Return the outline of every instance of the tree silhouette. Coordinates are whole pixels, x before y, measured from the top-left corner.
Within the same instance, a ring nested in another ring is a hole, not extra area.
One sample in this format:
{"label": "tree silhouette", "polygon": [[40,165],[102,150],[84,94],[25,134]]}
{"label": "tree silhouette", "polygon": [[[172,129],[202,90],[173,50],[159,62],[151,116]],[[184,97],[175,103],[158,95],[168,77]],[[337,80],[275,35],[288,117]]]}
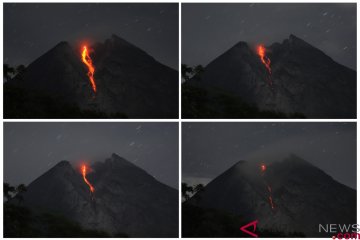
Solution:
{"label": "tree silhouette", "polygon": [[24,65],[20,65],[16,67],[16,74],[20,76],[25,72],[26,67]]}
{"label": "tree silhouette", "polygon": [[27,191],[27,189],[25,185],[23,184],[21,184],[16,187],[16,192],[18,193],[22,193],[26,191]]}
{"label": "tree silhouette", "polygon": [[205,188],[203,184],[198,184],[194,186],[193,189],[194,189],[193,194],[194,194],[193,198],[197,201],[201,200],[201,197],[199,193],[205,190],[203,189]]}
{"label": "tree silhouette", "polygon": [[15,74],[15,70],[14,68],[9,66],[8,64],[4,64],[3,67],[3,76],[7,81],[11,80],[12,76]]}
{"label": "tree silhouette", "polygon": [[182,64],[181,66],[181,70],[182,76],[183,77],[185,81],[189,80],[193,71],[193,69],[186,64]]}
{"label": "tree silhouette", "polygon": [[12,186],[8,183],[4,183],[3,186],[4,196],[6,199],[6,201],[10,200],[12,198],[12,194],[16,192],[16,191],[15,187]]}
{"label": "tree silhouette", "polygon": [[201,65],[196,65],[193,69],[192,71],[193,77],[198,78],[200,78],[205,70],[203,66]]}
{"label": "tree silhouette", "polygon": [[204,185],[202,184],[198,184],[192,189],[194,189],[194,193],[196,193],[200,192],[204,190]]}
{"label": "tree silhouette", "polygon": [[190,194],[193,193],[194,189],[193,191],[193,187],[190,186],[186,183],[182,183],[181,192],[182,190],[182,195],[185,199],[186,201],[190,199]]}
{"label": "tree silhouette", "polygon": [[27,190],[26,186],[23,184],[21,184],[17,186],[16,189],[16,193],[15,197],[18,201],[19,205],[23,200],[22,192],[23,193],[27,191]]}

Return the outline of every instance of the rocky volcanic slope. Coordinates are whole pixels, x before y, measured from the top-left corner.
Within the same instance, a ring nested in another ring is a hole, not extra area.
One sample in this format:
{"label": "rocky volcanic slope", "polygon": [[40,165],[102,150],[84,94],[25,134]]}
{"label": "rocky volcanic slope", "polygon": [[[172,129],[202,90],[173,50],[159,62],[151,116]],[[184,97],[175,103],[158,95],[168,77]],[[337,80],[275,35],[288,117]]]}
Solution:
{"label": "rocky volcanic slope", "polygon": [[[356,191],[336,181],[324,172],[307,162],[295,156],[291,156],[283,161],[266,164],[265,172],[261,171],[260,164],[243,161],[239,162],[209,183],[204,190],[198,193],[187,202],[205,209],[212,208],[240,216],[245,223],[257,220],[259,229],[279,231],[287,233],[296,232],[304,233],[307,237],[332,236],[318,233],[319,224],[328,224],[332,223],[347,224],[356,222]],[[268,196],[272,197],[274,208],[273,210]],[[270,194],[268,187],[272,190]]]}
{"label": "rocky volcanic slope", "polygon": [[83,180],[79,171],[74,169],[68,161],[62,161],[30,184],[25,194],[23,194],[25,206],[36,212],[46,211],[63,215],[72,220],[79,222],[84,228],[89,229],[103,230],[112,234],[125,233],[132,237],[178,237],[178,191],[159,182],[143,170],[117,155],[113,154],[111,158],[107,159],[104,163],[98,161],[91,167],[93,171],[86,176],[95,189],[95,193],[92,199],[88,187]]}
{"label": "rocky volcanic slope", "polygon": [[272,87],[268,82],[269,74],[255,49],[244,42],[240,42],[207,65],[204,72],[200,78],[192,79],[187,83],[209,89],[215,88],[240,97],[249,104],[256,105],[259,109],[277,111],[288,113],[301,113],[310,118],[356,118],[356,72],[344,66],[337,63],[321,51],[293,35],[281,43],[276,43],[266,48],[266,54],[271,61],[271,77]]}
{"label": "rocky volcanic slope", "polygon": [[178,72],[158,62],[144,51],[113,34],[111,38],[102,43],[98,43],[89,47],[95,70],[95,80],[97,87],[97,94],[93,93],[87,74],[87,69],[81,60],[81,49],[73,49],[67,42],[62,42],[30,64],[21,76],[17,76],[11,81],[11,85],[24,88],[30,91],[35,91],[55,97],[60,101],[77,105],[84,110],[92,110],[104,112],[109,114],[116,113],[123,113],[130,118],[178,118]]}
{"label": "rocky volcanic slope", "polygon": [[84,65],[79,58],[79,56],[70,46],[67,42],[61,42],[53,48],[30,64],[21,76],[17,76],[9,82],[9,84],[25,88],[29,91],[37,91],[47,93],[53,96],[62,97],[62,100],[67,103],[74,103],[85,107],[91,98],[92,94],[87,75],[86,76],[87,71],[84,67]]}
{"label": "rocky volcanic slope", "polygon": [[94,46],[94,63],[98,70],[95,74],[95,78],[98,79],[99,90],[102,94],[101,101],[99,97],[99,103],[102,109],[106,109],[106,111],[112,111],[124,109],[127,115],[139,118],[150,118],[147,116],[153,116],[159,118],[173,118],[178,116],[178,72],[158,62],[152,57],[145,52],[126,41],[114,35],[110,39],[105,41],[103,44],[99,43]]}

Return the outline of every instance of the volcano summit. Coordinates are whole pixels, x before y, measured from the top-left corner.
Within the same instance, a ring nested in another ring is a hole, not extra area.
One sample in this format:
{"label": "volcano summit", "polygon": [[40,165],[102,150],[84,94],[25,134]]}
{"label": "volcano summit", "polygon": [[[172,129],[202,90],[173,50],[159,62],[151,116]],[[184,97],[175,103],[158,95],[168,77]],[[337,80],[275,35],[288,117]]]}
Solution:
{"label": "volcano summit", "polygon": [[253,47],[245,42],[240,42],[208,64],[203,70],[195,75],[183,84],[182,91],[183,97],[182,108],[185,118],[279,118],[290,117],[297,118],[301,117],[312,118],[356,118],[356,71],[346,67],[336,62],[320,50],[294,35],[291,35],[281,43],[275,43],[266,47],[262,45]]}
{"label": "volcano summit", "polygon": [[[351,224],[356,223],[356,190],[342,184],[338,182],[321,170],[308,162],[294,155],[290,156],[282,160],[268,163],[249,161],[240,161],[207,184],[203,190],[198,192],[191,198],[183,204],[183,237],[237,237],[242,236],[239,227],[258,219],[258,229],[259,237],[332,237],[331,233],[319,232],[319,224],[328,224],[332,223],[345,224]],[[196,219],[202,219],[198,223]]]}
{"label": "volcano summit", "polygon": [[[68,161],[62,161],[28,185],[27,192],[22,194],[22,205],[38,216],[43,216],[44,213],[57,215],[80,224],[82,228],[106,232],[112,236],[116,236],[120,233],[130,237],[178,237],[178,191],[160,182],[143,170],[115,154],[103,162],[97,162],[85,168],[83,164],[79,169],[74,169]],[[35,221],[30,223],[40,237],[49,237],[50,222],[39,227]],[[54,237],[61,237],[64,233],[55,233]],[[89,168],[93,171],[86,172]]]}
{"label": "volcano summit", "polygon": [[108,117],[125,118],[178,118],[178,72],[160,63],[141,49],[115,35],[113,35],[103,43],[97,43],[92,46],[80,47],[76,50],[66,42],[61,42],[53,48],[27,66],[23,71],[4,84],[4,114],[6,118],[104,118]]}

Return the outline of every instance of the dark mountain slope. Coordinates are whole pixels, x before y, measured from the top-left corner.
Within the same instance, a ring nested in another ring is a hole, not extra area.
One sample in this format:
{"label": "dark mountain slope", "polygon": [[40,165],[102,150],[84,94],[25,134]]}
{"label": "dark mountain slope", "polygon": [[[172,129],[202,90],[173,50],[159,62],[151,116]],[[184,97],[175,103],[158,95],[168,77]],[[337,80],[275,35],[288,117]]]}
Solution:
{"label": "dark mountain slope", "polygon": [[61,98],[61,101],[68,103],[76,103],[85,108],[92,97],[91,87],[89,84],[89,80],[86,74],[87,70],[79,57],[70,46],[67,42],[61,42],[53,48],[30,64],[22,74],[9,81],[9,85],[24,88],[31,92],[33,91],[40,92],[50,95],[55,98]]}
{"label": "dark mountain slope", "polygon": [[[213,94],[218,95],[217,91],[223,91],[234,97],[239,97],[248,104],[256,106],[261,110],[268,110],[286,113],[301,113],[310,118],[354,118],[356,114],[356,72],[335,62],[322,52],[294,35],[290,35],[289,39],[284,40],[282,44],[276,43],[266,48],[266,55],[271,61],[271,74],[269,74],[265,66],[261,61],[256,49],[243,42],[237,44],[206,66],[202,76],[194,78],[185,84],[207,90],[210,98],[214,98]],[[221,112],[221,108],[226,108],[226,104],[218,106],[216,110]]]}
{"label": "dark mountain slope", "polygon": [[[240,217],[244,222],[259,221],[259,228],[263,230],[280,231],[285,233],[300,232],[309,237],[330,236],[318,233],[319,224],[328,224],[332,223],[349,224],[356,222],[356,191],[344,185],[337,182],[324,172],[307,162],[295,156],[291,156],[281,162],[267,163],[265,171],[261,171],[260,164],[241,161],[216,178],[205,187],[204,191],[200,192],[191,198],[188,203],[205,209],[214,209],[226,212]],[[270,200],[273,204],[273,209]]]}
{"label": "dark mountain slope", "polygon": [[178,102],[178,72],[158,62],[152,57],[145,52],[126,41],[114,35],[110,39],[106,40],[103,44],[99,43],[94,46],[94,64],[98,67],[94,77],[99,80],[99,90],[102,100],[98,102],[103,110],[110,111],[114,111],[122,109],[127,115],[139,118],[147,118],[147,116],[153,116],[157,118],[173,118],[177,116]]}
{"label": "dark mountain slope", "polygon": [[[81,48],[75,49],[69,46],[66,42],[62,42],[30,64],[22,74],[18,74],[14,79],[5,84],[5,88],[19,88],[27,94],[38,94],[25,99],[30,102],[26,107],[19,107],[17,102],[10,95],[15,91],[5,91],[5,105],[15,105],[9,110],[5,107],[5,114],[16,117],[30,108],[32,110],[23,117],[38,117],[37,109],[43,109],[45,116],[49,111],[39,99],[46,97],[50,98],[59,105],[64,104],[72,104],[77,106],[83,111],[89,111],[100,112],[109,115],[121,114],[131,118],[178,118],[178,72],[158,62],[143,50],[114,35],[103,43],[99,43],[88,47],[95,69],[95,81],[97,88],[97,92],[93,93],[87,74],[87,68],[81,60]],[[32,111],[34,116],[31,116]]]}
{"label": "dark mountain slope", "polygon": [[121,232],[133,237],[177,237],[178,231],[178,195],[177,191],[159,182],[143,170],[114,154],[103,163],[97,162],[91,167],[93,171],[87,175],[87,179],[92,183],[95,189],[94,196],[90,195],[89,188],[83,180],[79,171],[74,170],[72,166],[66,161],[61,162],[30,184],[27,191],[23,196],[25,206],[36,212],[47,211],[63,215],[69,219],[80,223],[85,229],[102,230],[111,234]]}

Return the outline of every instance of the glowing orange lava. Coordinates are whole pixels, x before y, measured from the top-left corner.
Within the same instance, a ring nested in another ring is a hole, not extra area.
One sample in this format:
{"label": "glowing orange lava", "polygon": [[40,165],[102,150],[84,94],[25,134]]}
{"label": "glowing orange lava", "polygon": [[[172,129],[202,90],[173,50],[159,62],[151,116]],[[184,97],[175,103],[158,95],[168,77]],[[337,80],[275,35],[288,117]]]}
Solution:
{"label": "glowing orange lava", "polygon": [[84,46],[83,49],[81,56],[82,56],[82,62],[86,65],[88,69],[88,73],[87,74],[89,78],[92,88],[95,94],[97,90],[97,89],[95,81],[94,76],[95,69],[93,65],[92,60],[89,55],[88,51],[87,46]]}
{"label": "glowing orange lava", "polygon": [[268,72],[268,77],[267,75],[266,80],[270,86],[272,86],[271,73],[272,75],[271,65],[270,67],[271,62],[269,58],[266,55],[266,49],[262,44],[257,47],[257,53],[260,57],[261,61],[264,65],[266,68]]}
{"label": "glowing orange lava", "polygon": [[81,167],[81,171],[82,173],[83,179],[87,185],[88,185],[91,193],[94,193],[95,189],[92,185],[87,179],[86,177],[87,171],[87,167],[84,163]]}
{"label": "glowing orange lava", "polygon": [[262,172],[266,171],[266,165],[264,164],[261,165],[261,170]]}
{"label": "glowing orange lava", "polygon": [[[269,185],[265,179],[263,180],[265,185],[268,192],[266,195],[268,195],[268,199],[271,209],[274,210],[275,208],[275,207],[272,196],[272,189],[270,185]],[[264,179],[265,172],[267,168],[268,167],[264,164],[261,164],[260,167],[261,173],[261,175]]]}
{"label": "glowing orange lava", "polygon": [[271,76],[271,65],[270,67],[271,62],[270,60],[266,55],[266,50],[264,46],[263,45],[259,45],[257,49],[257,52],[260,57],[261,60],[263,64],[264,64],[268,71]]}

